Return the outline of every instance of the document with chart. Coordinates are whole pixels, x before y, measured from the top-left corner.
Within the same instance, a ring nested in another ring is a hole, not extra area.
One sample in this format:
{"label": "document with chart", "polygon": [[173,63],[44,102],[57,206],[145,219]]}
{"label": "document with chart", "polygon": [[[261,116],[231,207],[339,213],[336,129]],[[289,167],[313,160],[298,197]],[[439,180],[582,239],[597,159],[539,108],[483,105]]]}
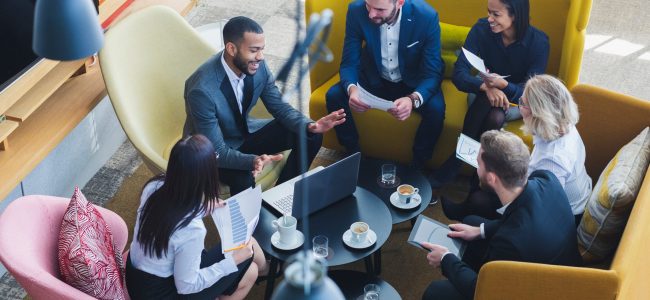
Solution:
{"label": "document with chart", "polygon": [[420,244],[424,242],[435,244],[446,247],[451,252],[461,259],[463,255],[466,247],[466,242],[460,239],[447,237],[447,234],[451,231],[447,225],[422,215],[420,215],[415,223],[407,241],[413,245],[424,250],[429,251]]}
{"label": "document with chart", "polygon": [[220,236],[222,245],[222,252],[224,253],[241,248],[249,241],[256,227],[259,217],[262,199],[261,194],[261,186],[259,185],[254,188],[250,188],[241,192],[240,193],[225,200],[225,205],[214,210],[212,216]]}
{"label": "document with chart", "polygon": [[456,157],[462,160],[476,168],[478,168],[478,164],[477,159],[480,148],[480,143],[465,135],[461,133],[458,139],[456,150]]}
{"label": "document with chart", "polygon": [[357,83],[357,85],[359,92],[359,97],[362,102],[366,104],[372,108],[381,110],[386,111],[394,107],[394,103],[391,101],[383,99],[374,95],[368,91],[364,89],[361,85]]}

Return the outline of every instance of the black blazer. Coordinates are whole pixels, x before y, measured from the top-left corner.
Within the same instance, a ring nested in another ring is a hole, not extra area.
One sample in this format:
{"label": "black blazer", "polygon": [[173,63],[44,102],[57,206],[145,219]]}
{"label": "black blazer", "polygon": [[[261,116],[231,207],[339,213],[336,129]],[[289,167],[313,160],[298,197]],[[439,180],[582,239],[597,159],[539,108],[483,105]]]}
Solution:
{"label": "black blazer", "polygon": [[[544,170],[537,170],[530,175],[527,185],[521,195],[508,206],[501,219],[484,223],[485,234],[490,243],[482,264],[497,260],[505,260],[573,266],[581,265],[581,259],[578,252],[575,222],[566,194],[556,177],[551,172]],[[456,288],[460,292],[467,298],[473,298],[477,279],[477,273],[454,255],[446,255],[441,263],[442,272]]]}

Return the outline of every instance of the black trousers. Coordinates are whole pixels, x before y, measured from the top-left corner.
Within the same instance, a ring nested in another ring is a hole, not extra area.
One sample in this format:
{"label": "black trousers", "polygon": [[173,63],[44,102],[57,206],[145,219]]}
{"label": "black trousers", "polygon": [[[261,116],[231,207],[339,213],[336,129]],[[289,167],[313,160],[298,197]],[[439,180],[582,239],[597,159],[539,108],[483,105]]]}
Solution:
{"label": "black trousers", "polygon": [[[277,184],[279,184],[303,173],[302,170],[306,171],[320,149],[322,142],[322,134],[306,133],[307,143],[306,147],[307,159],[307,164],[304,166],[300,166],[300,154],[302,146],[299,143],[297,134],[287,128],[275,119],[269,123],[259,130],[249,135],[244,142],[237,150],[243,153],[259,155],[266,154],[275,154],[290,149],[292,150],[282,171],[278,179]],[[242,191],[255,186],[255,179],[252,174],[251,170],[240,170],[223,168],[219,168],[220,180],[230,186],[230,194],[234,195]]]}

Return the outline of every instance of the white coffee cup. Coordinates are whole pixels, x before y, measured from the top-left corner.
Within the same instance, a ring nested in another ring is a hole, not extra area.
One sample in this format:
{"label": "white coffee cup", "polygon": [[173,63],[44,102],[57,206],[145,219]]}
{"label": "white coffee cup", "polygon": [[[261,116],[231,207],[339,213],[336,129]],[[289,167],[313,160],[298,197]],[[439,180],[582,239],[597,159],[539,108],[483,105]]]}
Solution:
{"label": "white coffee cup", "polygon": [[354,223],[350,226],[350,230],[352,234],[351,238],[351,242],[357,244],[365,242],[367,239],[368,234],[369,230],[370,229],[368,224],[364,222],[359,221]]}
{"label": "white coffee cup", "polygon": [[399,202],[403,204],[410,203],[410,202],[412,198],[413,197],[418,194],[419,190],[419,189],[412,186],[412,185],[407,184],[403,184],[397,187],[397,193],[399,198]]}
{"label": "white coffee cup", "polygon": [[296,238],[296,230],[297,220],[294,216],[286,215],[284,216],[272,221],[272,226],[278,231],[280,236],[279,238],[279,242],[286,245],[290,245],[294,243]]}

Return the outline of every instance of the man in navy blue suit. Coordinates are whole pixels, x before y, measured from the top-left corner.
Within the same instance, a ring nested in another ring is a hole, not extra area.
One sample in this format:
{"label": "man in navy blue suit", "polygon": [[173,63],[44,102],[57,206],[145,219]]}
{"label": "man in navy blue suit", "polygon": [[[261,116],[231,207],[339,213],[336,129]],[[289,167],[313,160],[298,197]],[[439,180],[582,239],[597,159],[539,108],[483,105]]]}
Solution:
{"label": "man in navy blue suit", "polygon": [[495,260],[507,260],[561,265],[576,266],[582,263],[578,252],[575,222],[566,194],[554,174],[546,170],[539,170],[526,177],[530,157],[528,148],[518,136],[506,131],[491,130],[481,135],[481,149],[478,156],[478,166],[477,171],[481,188],[494,190],[503,205],[498,211],[503,216],[497,220],[489,220],[474,216],[467,216],[462,223],[449,225],[451,231],[448,236],[470,241],[462,260],[442,246],[428,243],[421,243],[431,251],[426,257],[430,265],[442,268],[442,272],[448,280],[435,281],[428,287],[423,296],[424,300],[439,299],[473,299],[477,280],[477,274],[483,264]]}
{"label": "man in navy blue suit", "polygon": [[388,112],[398,120],[407,120],[414,109],[422,115],[421,123],[416,133],[413,149],[413,164],[419,168],[432,157],[433,149],[442,129],[445,110],[445,105],[440,86],[443,77],[444,67],[441,55],[439,18],[437,12],[429,5],[421,0],[358,0],[349,5],[347,14],[346,29],[340,72],[340,82],[331,87],[326,94],[327,110],[333,112],[343,107],[346,113],[347,121],[335,128],[339,142],[351,153],[359,151],[359,136],[350,111],[365,112],[371,107],[359,100],[359,90],[357,84],[377,96],[394,102],[394,107]]}

